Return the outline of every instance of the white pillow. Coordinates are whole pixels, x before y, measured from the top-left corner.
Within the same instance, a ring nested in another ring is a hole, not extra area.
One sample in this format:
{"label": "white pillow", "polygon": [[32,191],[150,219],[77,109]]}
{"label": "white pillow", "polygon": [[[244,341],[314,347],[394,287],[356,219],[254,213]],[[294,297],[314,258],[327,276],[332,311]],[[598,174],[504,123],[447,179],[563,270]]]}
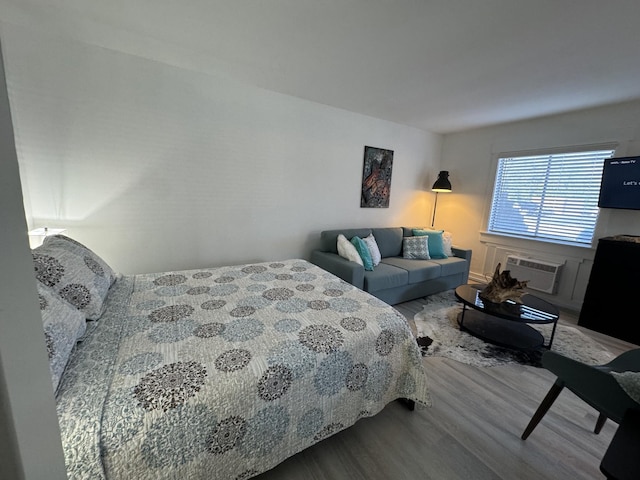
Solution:
{"label": "white pillow", "polygon": [[451,232],[444,231],[443,234],[442,239],[443,237],[444,253],[449,257],[453,257],[454,255],[452,251],[452,236]]}
{"label": "white pillow", "polygon": [[365,243],[370,253],[373,262],[373,266],[377,266],[381,260],[381,254],[378,246],[374,236],[371,233],[370,235],[362,239]]}
{"label": "white pillow", "polygon": [[337,246],[338,254],[342,257],[348,260],[353,261],[363,266],[363,262],[360,256],[355,247],[343,234],[339,234],[337,238]]}

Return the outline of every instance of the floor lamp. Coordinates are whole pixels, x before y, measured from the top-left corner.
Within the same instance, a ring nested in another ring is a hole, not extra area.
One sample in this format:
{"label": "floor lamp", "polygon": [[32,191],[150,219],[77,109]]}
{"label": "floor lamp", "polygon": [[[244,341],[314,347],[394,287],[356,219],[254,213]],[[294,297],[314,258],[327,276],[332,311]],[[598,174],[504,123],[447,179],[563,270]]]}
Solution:
{"label": "floor lamp", "polygon": [[432,187],[432,191],[436,192],[436,198],[435,198],[433,214],[431,227],[434,227],[438,196],[438,193],[442,192],[446,192],[448,193],[452,191],[451,183],[448,178],[450,173],[447,171],[440,171],[436,180]]}

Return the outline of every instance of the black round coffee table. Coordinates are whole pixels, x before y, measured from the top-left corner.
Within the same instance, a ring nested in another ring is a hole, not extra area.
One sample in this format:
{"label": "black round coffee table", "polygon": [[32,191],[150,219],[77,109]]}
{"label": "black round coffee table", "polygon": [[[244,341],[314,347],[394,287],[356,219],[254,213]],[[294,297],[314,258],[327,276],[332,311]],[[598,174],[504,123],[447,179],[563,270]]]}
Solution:
{"label": "black round coffee table", "polygon": [[[540,298],[530,294],[524,294],[521,298],[521,304],[511,301],[499,303],[484,302],[479,295],[486,284],[469,284],[460,286],[455,289],[455,295],[463,304],[463,309],[458,318],[459,328],[487,342],[504,347],[522,350],[535,350],[541,347],[551,349],[559,316],[559,309],[552,304]],[[552,333],[545,346],[543,334],[529,325],[534,324],[549,324],[553,323]]]}

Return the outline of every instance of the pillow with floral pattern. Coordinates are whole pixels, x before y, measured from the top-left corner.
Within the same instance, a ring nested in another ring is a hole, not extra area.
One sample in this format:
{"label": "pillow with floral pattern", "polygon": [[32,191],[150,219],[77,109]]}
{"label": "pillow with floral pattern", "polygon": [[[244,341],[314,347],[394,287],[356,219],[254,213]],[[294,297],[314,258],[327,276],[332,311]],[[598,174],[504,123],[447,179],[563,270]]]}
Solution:
{"label": "pillow with floral pattern", "polygon": [[102,259],[89,249],[80,243],[68,237],[61,235],[46,237],[42,245],[32,251],[36,278],[43,286],[52,290],[61,298],[79,310],[90,320],[96,320],[102,315],[107,294],[116,277],[115,272]]}
{"label": "pillow with floral pattern", "polygon": [[73,348],[86,329],[86,323],[83,313],[74,308],[60,298],[52,290],[38,283],[39,301],[49,362],[52,381],[54,392],[57,388],[61,377],[69,360]]}

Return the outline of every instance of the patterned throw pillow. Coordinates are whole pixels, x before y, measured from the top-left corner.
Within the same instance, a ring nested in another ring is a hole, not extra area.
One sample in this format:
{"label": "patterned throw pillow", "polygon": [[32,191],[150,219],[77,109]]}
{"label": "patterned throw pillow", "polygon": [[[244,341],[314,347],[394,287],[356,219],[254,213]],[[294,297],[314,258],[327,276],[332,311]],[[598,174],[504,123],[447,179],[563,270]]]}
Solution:
{"label": "patterned throw pillow", "polygon": [[374,267],[380,263],[381,259],[381,254],[375,238],[372,233],[368,235],[368,236],[362,239],[368,247]]}
{"label": "patterned throw pillow", "polygon": [[428,236],[429,240],[428,241],[429,252],[432,259],[442,259],[449,258],[445,251],[443,236],[444,230],[438,230],[413,229],[413,236]]}
{"label": "patterned throw pillow", "polygon": [[348,241],[343,234],[339,234],[337,238],[337,250],[339,255],[344,258],[348,260],[356,262],[360,265],[364,266],[363,262],[354,245]]}
{"label": "patterned throw pillow", "polygon": [[362,260],[363,264],[365,270],[372,271],[373,269],[373,262],[368,248],[365,242],[359,236],[355,236],[350,240],[356,249]]}
{"label": "patterned throw pillow", "polygon": [[43,244],[32,251],[36,277],[42,285],[53,290],[63,299],[78,309],[90,320],[97,320],[102,314],[105,300],[108,292],[116,277],[114,271],[99,257],[85,246],[74,240],[62,235],[46,237]]}
{"label": "patterned throw pillow", "polygon": [[83,314],[61,299],[52,290],[38,283],[38,289],[41,313],[53,387],[55,392],[70,357],[73,348],[78,340],[84,333],[86,329],[86,322]]}
{"label": "patterned throw pillow", "polygon": [[428,243],[428,236],[415,236],[411,237],[403,237],[403,258],[410,259],[420,259],[429,260],[430,258]]}

